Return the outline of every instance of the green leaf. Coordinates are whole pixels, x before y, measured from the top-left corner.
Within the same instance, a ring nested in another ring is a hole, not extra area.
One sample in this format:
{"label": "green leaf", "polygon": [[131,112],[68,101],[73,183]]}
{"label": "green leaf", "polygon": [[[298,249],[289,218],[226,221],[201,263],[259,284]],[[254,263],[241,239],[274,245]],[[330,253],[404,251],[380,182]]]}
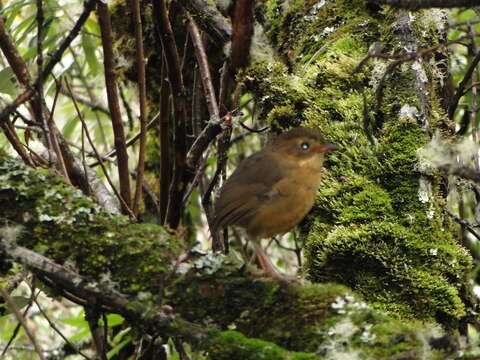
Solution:
{"label": "green leaf", "polygon": [[91,333],[89,328],[83,330],[77,334],[69,338],[70,343],[71,342],[74,342],[84,338],[90,336],[90,332]]}
{"label": "green leaf", "polygon": [[130,336],[123,341],[111,349],[107,354],[107,358],[110,359],[116,355],[128,344],[132,341],[132,337]]}
{"label": "green leaf", "polygon": [[33,29],[35,25],[35,15],[31,15],[24,19],[13,31],[12,34],[15,39],[16,39],[16,43],[22,43],[25,39],[30,33]]}
{"label": "green leaf", "polygon": [[[124,323],[124,319],[121,315],[115,314],[108,314],[107,317],[107,326],[110,327],[114,327],[120,325]],[[99,323],[103,325],[103,318]]]}
{"label": "green leaf", "polygon": [[85,22],[85,26],[84,26],[86,30],[87,31],[93,35],[95,35],[99,36],[100,34],[100,28],[98,22],[93,20],[94,19],[90,18]]}
{"label": "green leaf", "polygon": [[74,317],[60,319],[60,321],[64,323],[65,324],[81,328],[85,328],[88,329],[89,327],[88,323],[84,318],[85,314],[83,310],[79,311],[78,315]]}
{"label": "green leaf", "polygon": [[98,74],[99,68],[100,70],[99,56],[97,56],[96,51],[97,46],[94,43],[90,35],[83,34],[82,39],[82,46],[85,54],[85,58],[89,66],[90,70],[90,72],[94,75]]}
{"label": "green leaf", "polygon": [[14,77],[12,69],[10,67],[6,67],[0,71],[0,93],[8,94],[13,96],[16,92],[16,88],[13,81],[12,80]]}
{"label": "green leaf", "polygon": [[[62,132],[66,138],[71,139],[73,136],[74,131],[77,129],[77,126],[81,125],[79,120],[77,116],[75,115],[68,120],[66,122],[62,129]],[[80,133],[81,129],[79,126],[78,130]],[[73,107],[71,111],[74,111]]]}
{"label": "green leaf", "polygon": [[129,326],[128,328],[121,330],[112,340],[114,344],[116,344],[120,342],[124,336],[130,332],[131,330],[131,328]]}
{"label": "green leaf", "polygon": [[5,7],[1,13],[0,11],[0,13],[3,17],[4,13],[7,17],[5,24],[5,28],[9,29],[20,11],[21,11],[23,7],[30,4],[30,1],[20,0],[22,1],[16,1],[11,3],[11,5]]}
{"label": "green leaf", "polygon": [[12,299],[16,305],[18,309],[21,309],[31,302],[29,297],[19,296],[12,296]]}

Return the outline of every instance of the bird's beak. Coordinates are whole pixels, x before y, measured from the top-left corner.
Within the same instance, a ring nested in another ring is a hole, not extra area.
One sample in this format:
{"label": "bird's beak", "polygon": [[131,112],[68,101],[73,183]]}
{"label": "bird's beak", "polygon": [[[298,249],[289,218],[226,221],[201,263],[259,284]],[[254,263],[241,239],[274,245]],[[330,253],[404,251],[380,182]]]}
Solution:
{"label": "bird's beak", "polygon": [[337,150],[341,148],[338,145],[330,143],[326,143],[319,146],[315,147],[312,148],[311,151],[318,152],[325,152],[333,150]]}

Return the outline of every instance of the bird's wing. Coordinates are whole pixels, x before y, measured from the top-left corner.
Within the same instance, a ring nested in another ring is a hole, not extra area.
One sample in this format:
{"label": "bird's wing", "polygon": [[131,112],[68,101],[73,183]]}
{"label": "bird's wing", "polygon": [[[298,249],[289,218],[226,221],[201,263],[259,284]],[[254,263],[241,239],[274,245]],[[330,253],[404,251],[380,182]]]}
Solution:
{"label": "bird's wing", "polygon": [[241,162],[234,172],[222,187],[219,198],[215,204],[214,229],[234,224],[242,226],[246,226],[254,214],[258,211],[259,207],[278,195],[274,185],[280,181],[282,177],[282,169],[274,156],[264,151],[260,151]]}

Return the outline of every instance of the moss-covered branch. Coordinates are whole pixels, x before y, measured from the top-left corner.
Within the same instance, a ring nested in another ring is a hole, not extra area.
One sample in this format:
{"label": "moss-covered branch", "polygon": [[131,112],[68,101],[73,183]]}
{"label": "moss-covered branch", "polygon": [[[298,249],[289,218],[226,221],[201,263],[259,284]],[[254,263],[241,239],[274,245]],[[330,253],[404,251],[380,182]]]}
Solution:
{"label": "moss-covered branch", "polygon": [[64,294],[86,306],[97,306],[124,315],[131,325],[145,333],[159,333],[182,338],[196,348],[207,352],[210,359],[258,359],[267,354],[270,359],[300,359],[321,358],[320,354],[334,356],[339,352],[361,353],[368,357],[388,356],[430,347],[429,341],[440,336],[441,332],[412,321],[407,323],[390,318],[359,300],[345,287],[331,284],[315,285],[269,281],[254,278],[230,258],[208,254],[193,256],[189,262],[175,266],[180,246],[177,239],[167,234],[161,227],[128,223],[125,218],[109,215],[77,191],[72,189],[59,178],[44,170],[35,170],[21,165],[18,161],[2,156],[0,160],[0,196],[3,206],[0,210],[2,255],[0,268],[5,269],[11,260],[25,264],[59,294]]}

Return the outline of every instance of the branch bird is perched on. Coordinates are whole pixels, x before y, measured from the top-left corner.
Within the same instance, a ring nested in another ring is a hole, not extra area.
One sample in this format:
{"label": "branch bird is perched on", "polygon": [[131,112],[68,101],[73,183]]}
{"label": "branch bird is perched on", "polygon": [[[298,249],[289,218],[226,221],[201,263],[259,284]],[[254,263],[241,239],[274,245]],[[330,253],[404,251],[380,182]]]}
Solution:
{"label": "branch bird is perched on", "polygon": [[320,184],[322,167],[326,151],[338,149],[337,145],[327,143],[318,131],[308,128],[298,127],[279,135],[265,148],[242,161],[220,190],[220,195],[215,204],[215,212],[212,231],[217,231],[221,228],[231,225],[237,225],[246,229],[248,236],[251,240],[262,268],[269,274],[275,278],[282,278],[268,258],[259,243],[260,239],[288,232],[301,221],[313,205],[317,189]]}

